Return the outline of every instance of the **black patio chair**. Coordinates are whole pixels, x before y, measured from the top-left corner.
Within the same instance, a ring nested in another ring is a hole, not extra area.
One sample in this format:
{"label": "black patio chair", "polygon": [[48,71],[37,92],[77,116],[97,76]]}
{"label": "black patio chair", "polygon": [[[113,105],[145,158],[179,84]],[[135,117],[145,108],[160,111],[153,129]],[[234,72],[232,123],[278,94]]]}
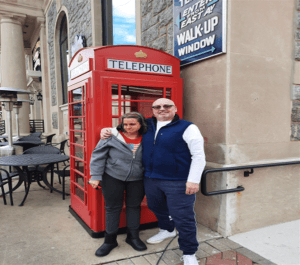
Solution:
{"label": "black patio chair", "polygon": [[[52,146],[46,145],[44,146],[38,146],[30,148],[23,152],[23,154],[61,154],[60,150],[57,148]],[[37,181],[38,185],[44,188],[46,188],[45,187],[41,185],[40,180],[42,180],[42,173],[46,166],[38,166],[34,167],[29,167],[28,169],[30,173],[34,175],[34,176]],[[59,182],[61,185],[61,180],[59,176]]]}
{"label": "black patio chair", "polygon": [[65,179],[66,177],[70,177],[70,170],[67,170],[68,167],[70,167],[70,165],[65,166],[62,170],[54,170],[54,174],[55,173],[62,178],[62,197],[64,201],[65,199],[65,195],[70,195],[67,193],[65,193]]}
{"label": "black patio chair", "polygon": [[45,145],[51,145],[52,143],[52,138],[57,134],[53,134],[43,137],[40,138],[42,139],[46,139],[46,141]]}
{"label": "black patio chair", "polygon": [[[52,143],[52,146],[56,146],[60,145],[59,148],[59,149],[61,153],[61,154],[66,155],[64,150],[65,148],[66,143],[67,145],[68,139],[65,140],[59,143]],[[67,165],[65,164],[67,163],[63,162],[65,166]],[[58,168],[58,163],[57,165],[57,170]]]}
{"label": "black patio chair", "polygon": [[12,206],[13,204],[13,199],[12,194],[13,190],[12,185],[12,178],[9,173],[5,170],[4,169],[0,169],[0,185],[2,194],[1,196],[3,197],[4,205],[7,205],[5,192],[4,189],[4,185],[8,185],[9,192],[8,192],[10,195],[10,201]]}

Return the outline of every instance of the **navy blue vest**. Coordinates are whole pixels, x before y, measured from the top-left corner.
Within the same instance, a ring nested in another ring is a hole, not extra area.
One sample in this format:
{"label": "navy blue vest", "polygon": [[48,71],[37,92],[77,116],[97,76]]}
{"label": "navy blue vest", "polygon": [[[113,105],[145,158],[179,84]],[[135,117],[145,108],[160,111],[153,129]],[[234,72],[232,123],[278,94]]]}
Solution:
{"label": "navy blue vest", "polygon": [[145,177],[169,180],[187,180],[191,162],[191,155],[187,144],[182,137],[184,132],[188,126],[193,123],[179,119],[178,115],[176,115],[172,122],[160,129],[154,142],[154,138],[156,129],[156,118],[151,118],[147,119],[148,130],[146,134],[143,135],[142,143],[143,147],[143,162],[145,170]]}

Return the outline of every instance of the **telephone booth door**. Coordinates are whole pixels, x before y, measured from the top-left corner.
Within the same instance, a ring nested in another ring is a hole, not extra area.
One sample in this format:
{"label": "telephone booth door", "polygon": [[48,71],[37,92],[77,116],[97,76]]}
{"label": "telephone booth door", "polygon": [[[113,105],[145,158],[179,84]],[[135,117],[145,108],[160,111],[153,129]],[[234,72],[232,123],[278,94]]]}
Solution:
{"label": "telephone booth door", "polygon": [[[155,100],[162,97],[172,99],[177,107],[179,116],[182,116],[182,80],[179,76],[180,66],[178,59],[164,52],[141,46],[107,46],[101,47],[87,48],[80,50],[74,55],[70,63],[70,72],[71,80],[68,84],[69,114],[70,142],[70,162],[71,200],[70,211],[82,225],[92,237],[103,237],[105,229],[105,204],[101,189],[95,190],[88,183],[90,178],[89,165],[92,152],[100,139],[101,129],[107,127],[116,127],[120,122],[120,118],[123,114],[134,111],[139,112],[147,118],[152,117],[152,105]],[[140,229],[157,226],[156,216],[148,209],[146,197],[141,206],[141,212]],[[109,61],[114,61],[113,66],[122,60],[128,60],[124,63],[119,63],[120,66],[134,64],[134,70],[143,67],[147,70],[134,72],[132,70],[114,69],[109,65]],[[121,214],[119,229],[119,233],[126,232],[126,209],[125,204]],[[168,73],[155,73],[161,68],[165,71],[166,67],[174,69]],[[141,57],[147,54],[150,58]]]}

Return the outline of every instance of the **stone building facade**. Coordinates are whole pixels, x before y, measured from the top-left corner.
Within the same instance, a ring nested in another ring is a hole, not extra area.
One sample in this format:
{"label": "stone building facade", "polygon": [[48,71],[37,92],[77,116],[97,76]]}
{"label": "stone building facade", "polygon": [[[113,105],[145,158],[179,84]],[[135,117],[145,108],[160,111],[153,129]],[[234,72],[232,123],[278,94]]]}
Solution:
{"label": "stone building facade", "polygon": [[295,36],[295,66],[294,81],[292,87],[292,113],[291,117],[292,121],[291,132],[291,140],[294,141],[300,141],[300,81],[298,75],[300,74],[298,70],[300,62],[300,1],[298,0],[297,0],[296,9]]}
{"label": "stone building facade", "polygon": [[[71,55],[72,45],[76,39],[76,35],[83,35],[85,38],[87,48],[88,47],[92,46],[92,23],[91,0],[84,1],[60,0],[62,1],[53,0],[49,7],[46,15],[47,17],[47,40],[49,53],[49,57],[51,97],[51,106],[55,106],[60,105],[58,98],[62,92],[60,81],[57,80],[58,73],[60,70],[59,63],[56,61],[60,60],[59,55],[59,51],[55,52],[55,45],[57,45],[59,33],[58,33],[62,15],[66,13],[68,29],[68,35],[69,59],[71,60]],[[59,124],[64,127],[63,131],[67,132],[68,128],[67,116],[67,108],[62,108],[53,110],[51,123],[53,129],[59,129]],[[58,122],[63,119],[63,124]]]}
{"label": "stone building facade", "polygon": [[[59,12],[66,13],[67,17],[68,30],[69,46],[69,51],[71,51],[71,47],[75,39],[75,35],[84,35],[86,42],[86,46],[88,47],[92,46],[92,23],[91,4],[91,0],[77,2],[79,1],[66,0],[58,1],[54,0],[49,7],[47,14],[47,30],[48,36],[47,40],[49,52],[50,70],[51,98],[51,105],[55,107],[58,103],[57,93],[62,93],[57,85],[57,81],[56,79],[57,75],[56,71],[58,70],[56,66],[57,64],[56,60],[59,60],[58,56],[58,52],[55,53],[55,44],[57,41],[57,31],[59,20]],[[59,115],[59,110],[52,113],[52,123],[53,129],[59,129],[59,123],[58,119],[62,118],[62,115]]]}
{"label": "stone building facade", "polygon": [[142,18],[141,27],[142,34],[141,35],[141,45],[145,46],[168,52],[169,54],[173,54],[173,0],[141,0],[141,14]]}
{"label": "stone building facade", "polygon": [[47,15],[48,21],[48,36],[47,40],[49,52],[49,59],[51,63],[50,66],[50,76],[51,82],[50,80],[51,88],[51,105],[53,106],[57,105],[56,89],[55,72],[55,60],[54,45],[55,27],[57,14],[56,5],[56,1],[53,1],[52,5],[50,7]]}

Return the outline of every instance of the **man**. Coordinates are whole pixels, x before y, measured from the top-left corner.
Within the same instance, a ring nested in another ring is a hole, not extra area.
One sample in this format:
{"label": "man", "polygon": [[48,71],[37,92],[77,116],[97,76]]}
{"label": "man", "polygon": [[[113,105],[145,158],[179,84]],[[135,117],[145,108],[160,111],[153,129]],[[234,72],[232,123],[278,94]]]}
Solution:
{"label": "man", "polygon": [[[173,101],[165,98],[160,98],[154,102],[152,106],[154,117],[147,119],[148,131],[143,137],[143,162],[145,169],[144,185],[149,209],[154,212],[158,220],[158,225],[160,229],[159,233],[148,239],[147,243],[152,244],[156,244],[176,235],[175,226],[179,234],[178,240],[180,248],[183,252],[183,257],[184,265],[194,265],[198,264],[195,255],[198,247],[197,236],[197,230],[194,209],[195,195],[199,190],[199,185],[202,172],[205,166],[205,157],[203,147],[203,138],[197,126],[187,121],[180,119],[176,113],[177,109]],[[105,137],[106,128],[101,131],[101,137]]]}

